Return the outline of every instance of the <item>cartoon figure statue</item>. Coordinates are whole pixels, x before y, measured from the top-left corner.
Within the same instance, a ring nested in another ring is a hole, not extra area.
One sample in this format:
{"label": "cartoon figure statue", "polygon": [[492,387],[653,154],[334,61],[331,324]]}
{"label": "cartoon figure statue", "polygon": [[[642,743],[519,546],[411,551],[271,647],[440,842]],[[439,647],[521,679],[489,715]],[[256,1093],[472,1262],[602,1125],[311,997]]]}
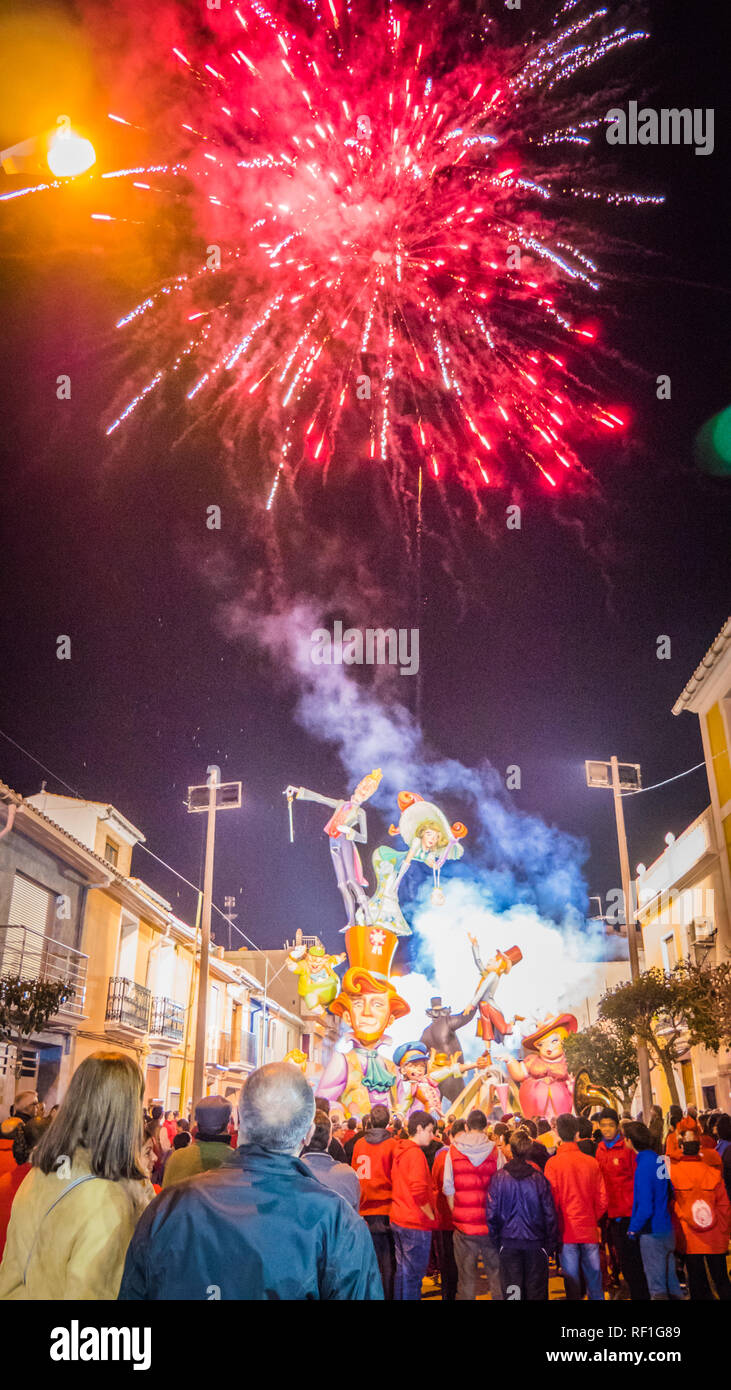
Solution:
{"label": "cartoon figure statue", "polygon": [[353,1046],[348,1053],[334,1052],[318,1083],[317,1094],[341,1105],[347,1114],[360,1118],[379,1102],[388,1105],[398,1073],[393,1061],[379,1054],[378,1048],[389,1041],[386,1031],[392,1021],[409,1014],[409,1007],[388,977],[398,940],[394,933],[378,925],[357,924],[346,931],[346,946],[350,963],[342,981],[341,991],[330,1007],[331,1013],[348,1019]]}
{"label": "cartoon figure statue", "polygon": [[[476,1005],[459,1013],[453,1013],[449,1006],[443,1006],[441,996],[434,996],[430,1002],[431,1007],[425,1012],[432,1021],[422,1032],[421,1041],[436,1058],[443,1059],[441,1064],[463,1062],[464,1055],[460,1046],[457,1031],[468,1024],[472,1019],[476,1011]],[[441,1096],[451,1102],[457,1099],[463,1089],[462,1081],[449,1077],[438,1084]]]}
{"label": "cartoon figure statue", "polygon": [[416,794],[401,792],[397,798],[401,814],[398,827],[391,825],[389,834],[400,834],[408,847],[407,851],[399,851],[390,846],[380,846],[374,852],[372,859],[376,880],[376,889],[369,903],[371,920],[387,926],[398,935],[411,935],[411,930],[403,915],[398,898],[399,885],[415,860],[432,869],[434,884],[432,903],[437,906],[445,902],[440,886],[440,874],[444,861],[460,859],[464,851],[458,841],[467,834],[466,827],[460,823],[450,826],[442,811]]}
{"label": "cartoon figure statue", "polygon": [[364,922],[369,922],[368,900],[363,890],[368,886],[363,870],[356,843],[366,843],[367,837],[366,817],[361,805],[376,791],[382,776],[381,769],[375,769],[359,782],[349,800],[338,800],[327,797],[303,787],[288,786],[285,791],[290,807],[293,799],[313,801],[333,808],[333,814],[323,829],[329,838],[330,852],[339,890],[343,898],[347,917],[346,929],[356,923],[356,905],[360,908]]}
{"label": "cartoon figure statue", "polygon": [[516,945],[503,952],[497,950],[494,956],[484,964],[480,958],[478,940],[473,936],[468,934],[476,967],[480,973],[480,980],[472,999],[467,1007],[472,1010],[479,1005],[480,1016],[477,1028],[477,1034],[486,1044],[486,1052],[490,1056],[490,1045],[494,1040],[501,1044],[505,1037],[512,1033],[514,1022],[523,1017],[516,1015],[509,1023],[495,1004],[494,998],[502,976],[506,974],[522,960],[522,953]]}
{"label": "cartoon figure statue", "polygon": [[393,1060],[400,1072],[393,1094],[393,1107],[407,1119],[412,1111],[423,1109],[438,1117],[442,1112],[442,1097],[439,1084],[451,1077],[460,1077],[478,1067],[478,1063],[467,1064],[433,1052],[422,1041],[403,1044],[395,1050]]}
{"label": "cartoon figure statue", "polygon": [[573,1111],[573,1079],[569,1073],[564,1052],[563,1043],[568,1033],[577,1031],[577,1019],[573,1014],[565,1014],[549,1017],[533,1033],[523,1039],[524,1056],[522,1061],[511,1060],[507,1062],[508,1071],[513,1080],[520,1083],[519,1096],[522,1113],[529,1118],[548,1118]]}
{"label": "cartoon figure statue", "polygon": [[326,1006],[332,1003],[336,996],[340,987],[340,981],[334,969],[346,959],[346,954],[328,955],[321,943],[307,945],[302,943],[302,932],[298,929],[295,940],[296,944],[288,953],[286,963],[289,970],[299,976],[298,993],[303,1000],[306,1008],[312,1014],[324,1014]]}

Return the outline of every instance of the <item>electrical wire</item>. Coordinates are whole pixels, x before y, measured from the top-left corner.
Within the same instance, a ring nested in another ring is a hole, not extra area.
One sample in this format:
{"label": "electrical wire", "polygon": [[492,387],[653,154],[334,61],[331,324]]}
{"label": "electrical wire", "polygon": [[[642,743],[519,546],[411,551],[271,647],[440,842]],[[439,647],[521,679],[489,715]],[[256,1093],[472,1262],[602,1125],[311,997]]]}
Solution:
{"label": "electrical wire", "polygon": [[622,792],[620,796],[624,797],[637,795],[663,786],[680,779],[701,768],[706,766],[705,759],[703,761],[691,768],[674,776],[647,787]]}

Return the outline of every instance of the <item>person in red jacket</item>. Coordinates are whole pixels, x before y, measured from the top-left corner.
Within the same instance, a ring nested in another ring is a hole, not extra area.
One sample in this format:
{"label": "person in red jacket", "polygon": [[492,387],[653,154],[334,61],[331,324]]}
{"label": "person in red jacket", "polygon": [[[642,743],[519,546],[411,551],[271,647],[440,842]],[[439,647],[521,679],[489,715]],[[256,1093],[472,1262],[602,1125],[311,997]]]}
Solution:
{"label": "person in red jacket", "polygon": [[[457,1292],[458,1272],[454,1254],[454,1227],[451,1209],[443,1189],[445,1167],[449,1149],[445,1144],[435,1156],[432,1168],[432,1173],[436,1196],[436,1216],[437,1224],[433,1237],[433,1241],[437,1263],[441,1279],[441,1293],[442,1301],[455,1301]],[[462,1119],[454,1122],[452,1133],[453,1137],[466,1130],[466,1124]]]}
{"label": "person in red jacket", "polygon": [[707,1163],[701,1153],[699,1133],[694,1130],[684,1130],[679,1135],[680,1156],[671,1164],[671,1178],[673,1189],[673,1216],[678,1247],[683,1256],[688,1275],[688,1285],[691,1300],[711,1301],[713,1297],[709,1286],[706,1269],[712,1280],[720,1300],[731,1301],[731,1283],[728,1276],[726,1259],[731,1231],[731,1209],[721,1170]]}
{"label": "person in red jacket", "polygon": [[370,1128],[353,1144],[352,1165],[360,1183],[361,1194],[359,1211],[369,1228],[380,1270],[385,1299],[389,1301],[394,1298],[395,1258],[394,1240],[390,1227],[392,1195],[392,1172],[394,1157],[399,1142],[392,1137],[388,1130],[389,1113],[386,1106],[378,1104],[372,1107]]}
{"label": "person in red jacket", "polygon": [[407,1126],[409,1139],[397,1142],[391,1173],[392,1185],[391,1221],[396,1257],[394,1299],[398,1301],[419,1301],[422,1283],[428,1266],[432,1235],[436,1222],[434,1185],[424,1149],[433,1141],[434,1118],[426,1111],[415,1111],[408,1117]]}
{"label": "person in red jacket", "polygon": [[481,1256],[492,1300],[502,1301],[502,1293],[498,1250],[490,1236],[486,1218],[487,1196],[489,1185],[497,1170],[498,1152],[495,1143],[486,1136],[487,1118],[483,1111],[476,1109],[468,1114],[466,1131],[455,1135],[446,1157],[442,1185],[449,1204],[454,1225],[454,1252],[458,1270],[457,1300],[475,1300],[477,1291],[477,1265]]}
{"label": "person in red jacket", "polygon": [[581,1152],[575,1142],[578,1126],[576,1116],[562,1113],[557,1119],[558,1149],[556,1155],[548,1160],[544,1173],[551,1186],[558,1217],[560,1242],[560,1260],[568,1300],[576,1301],[581,1298],[580,1271],[584,1277],[590,1301],[604,1301],[600,1259],[598,1222],[607,1210],[607,1196],[603,1177],[597,1160]]}
{"label": "person in red jacket", "polygon": [[628,1145],[620,1128],[618,1113],[608,1106],[601,1111],[598,1122],[602,1138],[597,1147],[595,1155],[603,1176],[607,1197],[606,1232],[610,1243],[616,1253],[620,1271],[629,1288],[632,1301],[648,1301],[650,1297],[638,1242],[627,1237],[634,1200],[634,1181],[637,1162],[634,1150]]}

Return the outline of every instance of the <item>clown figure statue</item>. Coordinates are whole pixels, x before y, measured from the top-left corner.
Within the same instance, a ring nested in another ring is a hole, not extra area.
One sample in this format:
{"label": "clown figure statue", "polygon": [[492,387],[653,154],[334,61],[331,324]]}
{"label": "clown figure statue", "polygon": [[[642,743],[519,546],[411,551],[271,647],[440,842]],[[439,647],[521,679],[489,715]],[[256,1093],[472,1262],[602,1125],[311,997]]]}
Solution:
{"label": "clown figure statue", "polygon": [[398,993],[388,974],[398,938],[384,927],[358,924],[346,931],[346,944],[350,965],[343,978],[340,993],[330,1006],[330,1012],[347,1020],[352,1047],[348,1052],[335,1051],[318,1083],[317,1094],[333,1103],[338,1101],[349,1116],[360,1118],[369,1112],[375,1103],[388,1105],[398,1073],[392,1061],[378,1053],[378,1048],[389,1041],[386,1031],[392,1021],[409,1013],[409,1006]]}

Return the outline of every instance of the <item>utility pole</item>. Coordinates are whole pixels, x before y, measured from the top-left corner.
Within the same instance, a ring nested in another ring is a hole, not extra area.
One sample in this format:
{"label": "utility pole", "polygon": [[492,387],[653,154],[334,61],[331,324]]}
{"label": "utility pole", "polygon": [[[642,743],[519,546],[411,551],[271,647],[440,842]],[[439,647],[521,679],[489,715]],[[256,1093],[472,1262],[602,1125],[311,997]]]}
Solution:
{"label": "utility pole", "polygon": [[[635,792],[641,789],[641,777],[640,766],[636,764],[620,764],[616,756],[612,756],[609,762],[589,761],[585,763],[587,783],[589,787],[611,788],[613,792],[623,896],[628,942],[631,977],[634,983],[639,977],[639,957],[635,921],[635,911],[632,898],[628,851],[622,801],[622,790]],[[637,1051],[639,1067],[640,1090],[643,1118],[647,1124],[652,1104],[652,1092],[648,1052],[645,1044],[638,1041]]]}
{"label": "utility pole", "polygon": [[188,794],[188,812],[207,812],[207,825],[201,924],[201,937],[192,1097],[193,1107],[204,1095],[207,1033],[207,1016],[215,835],[215,819],[217,809],[241,807],[241,783],[221,784],[219,767],[212,765],[207,768],[207,782],[205,787],[190,787]]}
{"label": "utility pole", "polygon": [[[617,831],[621,876],[628,940],[631,976],[634,983],[639,977],[639,958],[635,920],[635,911],[631,893],[631,884],[629,862],[618,761],[616,756],[611,757],[612,785]],[[637,1053],[638,1057],[641,1101],[644,1121],[648,1124],[652,1103],[652,1091],[650,1075],[649,1058],[646,1045],[638,1040]]]}

